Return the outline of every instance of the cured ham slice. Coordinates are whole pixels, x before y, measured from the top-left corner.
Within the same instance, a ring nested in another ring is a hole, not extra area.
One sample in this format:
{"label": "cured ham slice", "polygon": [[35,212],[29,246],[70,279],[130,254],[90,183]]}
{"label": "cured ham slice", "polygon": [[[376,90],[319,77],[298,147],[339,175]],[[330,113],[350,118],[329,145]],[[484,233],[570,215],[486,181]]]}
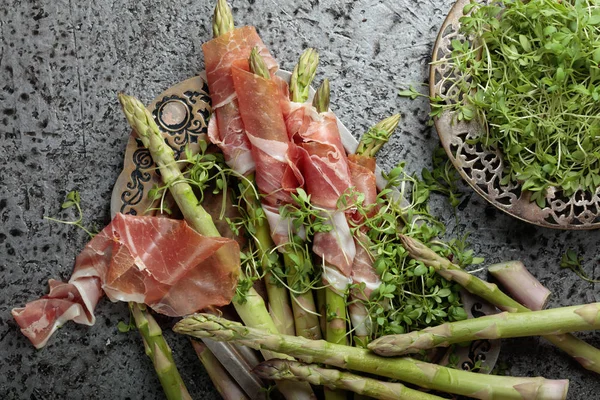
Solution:
{"label": "cured ham slice", "polygon": [[29,303],[23,308],[16,308],[11,311],[16,323],[21,327],[21,331],[32,343],[38,349],[44,347],[54,331],[71,319],[77,323],[92,326],[95,322],[93,311],[102,295],[100,279],[92,277],[83,279],[72,283],[65,283],[50,279],[49,284],[50,290],[48,295]]}
{"label": "cured ham slice", "polygon": [[243,175],[250,173],[254,170],[255,164],[250,152],[250,144],[245,134],[244,127],[239,112],[239,108],[237,99],[233,99],[232,101],[213,111],[213,114],[209,121],[207,134],[210,141],[221,149],[224,155],[227,165],[235,171]]}
{"label": "cured ham slice", "polygon": [[276,246],[283,251],[283,246],[289,243],[291,238],[290,233],[298,236],[302,241],[306,240],[306,232],[304,226],[300,226],[298,230],[295,229],[293,222],[290,218],[283,218],[279,212],[279,208],[269,205],[263,205],[263,210],[268,221],[271,232],[271,237]]}
{"label": "cured ham slice", "polygon": [[376,203],[378,191],[377,190],[375,173],[376,163],[374,157],[352,154],[348,156],[348,162],[352,184],[357,192],[362,193],[364,196],[363,205],[371,205]]}
{"label": "cured ham slice", "polygon": [[235,91],[232,78],[231,69],[233,62],[240,59],[247,60],[253,47],[257,47],[269,70],[274,71],[278,70],[278,65],[258,35],[254,27],[248,26],[244,26],[224,34],[205,43],[202,46],[205,62],[205,66],[212,103],[213,109],[221,107],[236,97]]}
{"label": "cured ham slice", "polygon": [[346,156],[337,125],[337,120],[334,114],[330,112],[317,114],[312,107],[307,104],[297,109],[290,114],[286,122],[290,138],[300,147],[300,168],[305,180],[306,191],[311,195],[311,200],[315,205],[334,210],[340,197],[351,185],[350,173]]}
{"label": "cured ham slice", "polygon": [[[369,299],[373,291],[377,289],[381,284],[380,278],[373,266],[374,259],[369,250],[370,242],[368,238],[362,231],[357,230],[355,240],[357,250],[352,267],[352,279],[355,284],[364,284],[362,290],[353,290],[351,294],[356,301],[349,306],[350,317],[357,336],[366,338],[371,332],[371,323],[367,309],[361,301],[365,301]],[[373,157],[358,155],[350,155],[348,159],[352,183],[356,191],[364,194],[363,206],[373,205],[372,210],[366,216],[371,216],[378,211],[375,205],[377,198],[377,190],[375,172],[376,163]],[[357,213],[351,213],[347,216],[358,224],[362,222],[364,216]]]}
{"label": "cured ham slice", "polygon": [[343,211],[336,211],[332,213],[328,212],[323,214],[328,218],[326,223],[333,228],[328,232],[317,232],[314,237],[313,242],[313,252],[323,258],[327,264],[334,266],[346,277],[351,276],[353,262],[356,251],[353,236],[350,230]]}
{"label": "cured ham slice", "polygon": [[209,306],[221,306],[229,303],[234,295],[240,268],[239,246],[234,240],[218,237],[205,237],[194,231],[183,221],[153,217],[137,217],[117,214],[111,223],[88,243],[76,259],[74,271],[68,284],[50,280],[50,293],[42,298],[29,303],[23,308],[14,309],[12,313],[23,332],[37,348],[44,346],[50,336],[58,326],[69,320],[92,326],[95,321],[93,310],[104,291],[111,301],[133,301],[147,304],[156,311],[169,316],[183,316]]}
{"label": "cured ham slice", "polygon": [[278,69],[277,63],[270,54],[253,27],[246,26],[234,30],[218,37],[202,45],[204,54],[207,79],[212,102],[213,116],[210,121],[208,129],[209,139],[220,147],[229,166],[237,172],[243,174],[253,171],[254,165],[250,152],[250,143],[244,132],[244,127],[239,112],[239,104],[234,86],[231,69],[233,63],[237,60],[247,60],[253,47],[258,47],[260,53],[268,67],[273,72]]}
{"label": "cured ham slice", "polygon": [[250,72],[247,60],[238,60],[233,64],[232,71],[233,80],[239,103],[241,117],[249,140],[251,144],[251,153],[256,165],[256,182],[260,192],[264,194],[263,203],[276,206],[293,202],[290,193],[303,184],[303,178],[299,171],[290,158],[290,144],[285,123],[281,108],[281,94],[279,84],[273,80],[264,78]]}
{"label": "cured ham slice", "polygon": [[[337,273],[346,278],[351,276],[351,268],[356,250],[349,227],[343,212],[337,211],[338,202],[340,198],[351,186],[350,172],[345,151],[337,125],[337,119],[332,112],[319,113],[309,104],[292,104],[286,122],[289,138],[297,144],[297,154],[295,158],[299,160],[299,167],[305,181],[305,190],[311,197],[311,204],[324,209],[323,216],[327,218],[327,223],[333,228],[328,232],[318,232],[313,239],[313,251],[322,258],[329,269],[325,269],[324,279],[336,287],[332,281],[339,282],[339,290],[347,284],[344,279],[339,278]],[[337,271],[331,270],[331,266],[336,267]]]}

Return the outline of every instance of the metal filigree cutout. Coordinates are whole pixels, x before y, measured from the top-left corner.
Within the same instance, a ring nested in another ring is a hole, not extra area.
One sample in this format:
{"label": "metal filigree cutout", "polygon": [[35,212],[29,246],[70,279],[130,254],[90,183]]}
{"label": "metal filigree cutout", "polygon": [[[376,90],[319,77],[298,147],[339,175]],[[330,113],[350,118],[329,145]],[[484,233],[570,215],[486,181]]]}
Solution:
{"label": "metal filigree cutout", "polygon": [[[583,230],[600,228],[600,187],[594,194],[580,190],[570,197],[565,197],[560,190],[553,188],[548,189],[546,197],[546,205],[543,209],[530,200],[531,193],[520,189],[520,184],[514,182],[501,186],[504,168],[504,161],[500,150],[470,144],[469,140],[477,137],[484,132],[484,128],[476,121],[464,122],[457,122],[450,111],[445,111],[439,118],[435,119],[435,125],[443,147],[462,177],[474,190],[494,206],[507,213],[524,221],[550,228]],[[452,39],[464,41],[465,37],[459,33],[460,19],[463,14],[463,8],[470,0],[458,0],[451,10],[442,26],[434,47],[430,72],[430,95],[449,99],[460,93],[456,87],[448,83],[451,77],[456,78],[452,69],[444,60],[450,57]]]}
{"label": "metal filigree cutout", "polygon": [[[200,139],[206,135],[208,120],[212,111],[209,93],[205,77],[201,75],[182,82],[170,88],[155,99],[148,107],[163,134],[165,141],[173,150],[176,159],[181,159],[187,146],[194,153],[198,152]],[[161,179],[149,152],[142,144],[136,135],[132,134],[129,139],[125,156],[124,168],[118,179],[112,194],[111,209],[113,213],[118,212],[135,215],[141,215],[154,206],[147,194],[152,187],[161,185]]]}

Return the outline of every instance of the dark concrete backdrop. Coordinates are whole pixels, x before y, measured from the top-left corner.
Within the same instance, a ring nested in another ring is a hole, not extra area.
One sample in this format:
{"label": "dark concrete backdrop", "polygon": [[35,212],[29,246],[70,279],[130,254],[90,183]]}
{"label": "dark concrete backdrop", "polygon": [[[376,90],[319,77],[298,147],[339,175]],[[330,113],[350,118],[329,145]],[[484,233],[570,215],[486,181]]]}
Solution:
{"label": "dark concrete backdrop", "polygon": [[[213,0],[2,0],[0,6],[0,243],[0,399],[160,399],[164,397],[137,334],[119,334],[116,323],[129,318],[126,305],[102,301],[97,308],[98,322],[91,328],[68,323],[54,335],[46,348],[37,352],[19,332],[9,311],[46,293],[48,278],[68,280],[75,257],[86,242],[86,235],[79,230],[43,220],[42,216],[58,216],[66,192],[77,188],[81,193],[85,225],[94,222],[103,227],[109,220],[109,195],[120,169],[129,130],[117,104],[116,93],[123,90],[147,102],[168,87],[203,70],[201,44],[211,38],[210,20]],[[369,0],[347,1],[323,0],[237,0],[232,3],[237,24],[254,24],[284,69],[291,69],[305,46],[318,48],[322,59],[317,78],[330,77],[332,84],[332,108],[347,127],[357,136],[376,121],[397,111],[403,114],[400,131],[380,154],[381,165],[388,168],[404,159],[412,172],[427,166],[437,142],[436,132],[426,126],[428,109],[426,101],[400,99],[396,93],[402,85],[426,81],[432,43],[453,0]],[[586,272],[599,277],[597,245],[600,232],[572,233],[535,228],[494,210],[468,189],[466,199],[455,214],[442,200],[432,210],[447,223],[450,235],[461,235],[470,230],[472,247],[490,263],[521,258],[554,293],[550,307],[598,301],[598,289],[557,266],[567,247],[583,252]],[[510,365],[510,374],[572,379],[570,399],[600,399],[600,380],[538,337],[504,341],[501,359]],[[209,399],[218,397],[185,339],[166,333],[193,398]],[[599,335],[590,333],[582,336],[600,347]]]}

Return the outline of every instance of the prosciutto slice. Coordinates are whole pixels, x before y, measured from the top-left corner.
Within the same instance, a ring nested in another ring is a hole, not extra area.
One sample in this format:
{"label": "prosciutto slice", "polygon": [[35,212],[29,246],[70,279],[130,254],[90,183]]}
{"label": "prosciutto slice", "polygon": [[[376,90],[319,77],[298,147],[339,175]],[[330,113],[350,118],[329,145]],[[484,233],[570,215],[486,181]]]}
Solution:
{"label": "prosciutto slice", "polygon": [[[357,336],[367,337],[371,332],[371,323],[368,312],[365,306],[360,300],[365,301],[369,299],[373,291],[377,289],[381,284],[380,278],[373,266],[374,259],[369,250],[371,243],[363,231],[358,230],[355,237],[355,242],[357,250],[352,267],[352,281],[356,284],[364,284],[364,290],[353,290],[351,294],[356,301],[349,306],[351,320]],[[377,190],[375,172],[376,163],[374,158],[361,155],[350,155],[348,159],[352,183],[356,191],[364,194],[363,206],[373,205],[372,210],[367,213],[369,217],[378,211],[375,205],[377,198]],[[363,216],[352,212],[347,216],[358,224],[362,222]]]}
{"label": "prosciutto slice", "polygon": [[330,209],[336,209],[338,200],[351,185],[350,172],[345,151],[337,125],[337,120],[334,114],[330,112],[318,114],[310,104],[306,104],[291,113],[286,122],[290,138],[299,145],[300,168],[305,180],[306,191],[311,195],[311,201],[318,206]]}
{"label": "prosciutto slice", "polygon": [[209,306],[221,306],[229,303],[234,295],[240,269],[239,246],[235,240],[217,237],[205,237],[193,230],[183,221],[153,217],[139,217],[117,214],[111,223],[88,243],[76,259],[74,271],[68,283],[50,280],[50,293],[42,298],[29,303],[23,308],[13,309],[12,314],[24,333],[37,348],[43,347],[51,335],[60,325],[69,320],[92,326],[95,321],[93,312],[103,292],[113,301],[133,301],[147,304],[156,311],[169,316],[183,316]]}
{"label": "prosciutto slice", "polygon": [[251,144],[251,153],[256,165],[256,182],[259,190],[264,195],[263,202],[269,205],[276,206],[293,202],[290,193],[303,184],[303,178],[300,172],[290,157],[290,148],[293,144],[289,142],[286,126],[281,108],[281,94],[279,84],[273,80],[264,78],[250,72],[247,60],[238,60],[233,64],[232,73],[235,88],[239,102],[240,112],[247,136]]}
{"label": "prosciutto slice", "polygon": [[[346,279],[351,276],[351,270],[356,250],[349,227],[343,212],[337,211],[338,200],[351,186],[350,172],[345,151],[337,125],[337,119],[332,112],[319,113],[309,104],[291,105],[286,121],[289,138],[297,144],[295,158],[299,160],[299,167],[305,181],[305,190],[311,197],[311,201],[315,206],[323,208],[323,215],[332,227],[331,232],[318,232],[313,239],[313,251],[323,259],[327,267],[324,274],[324,279],[340,290],[347,285]],[[332,270],[332,265],[337,271]]]}
{"label": "prosciutto slice", "polygon": [[377,190],[375,173],[376,163],[374,158],[362,155],[352,154],[348,156],[348,162],[350,173],[351,181],[356,191],[364,195],[363,206],[376,204],[378,191]]}
{"label": "prosciutto slice", "polygon": [[247,60],[253,47],[258,47],[261,55],[270,70],[274,72],[278,69],[277,63],[267,49],[258,35],[254,27],[246,26],[234,30],[203,44],[207,80],[212,102],[213,116],[209,122],[208,131],[209,139],[220,147],[229,166],[239,173],[244,174],[254,171],[254,164],[250,152],[250,143],[244,132],[244,127],[239,112],[239,103],[234,86],[231,69],[233,62],[240,59]]}

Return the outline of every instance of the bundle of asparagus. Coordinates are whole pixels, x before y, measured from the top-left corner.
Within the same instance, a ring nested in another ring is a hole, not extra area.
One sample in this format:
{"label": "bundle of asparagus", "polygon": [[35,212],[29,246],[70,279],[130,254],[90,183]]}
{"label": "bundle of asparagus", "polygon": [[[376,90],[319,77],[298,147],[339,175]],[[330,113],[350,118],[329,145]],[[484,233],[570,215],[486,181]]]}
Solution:
{"label": "bundle of asparagus", "polygon": [[[387,173],[388,187],[375,189],[374,156],[398,125],[399,115],[384,120],[365,133],[351,161],[342,145],[335,115],[329,111],[329,82],[326,78],[309,104],[309,88],[315,76],[318,59],[316,51],[308,48],[302,55],[290,79],[288,94],[275,73],[278,66],[252,27],[235,29],[231,10],[224,0],[218,0],[213,21],[214,40],[206,44],[209,83],[214,101],[209,139],[220,147],[227,164],[235,173],[229,186],[245,212],[243,223],[252,241],[246,256],[258,265],[256,274],[241,274],[238,295],[231,301],[244,325],[207,312],[185,318],[176,324],[174,331],[199,338],[233,342],[261,351],[266,360],[253,370],[259,377],[277,381],[277,389],[288,399],[315,399],[309,383],[335,390],[326,392],[326,398],[346,398],[345,391],[385,399],[440,399],[424,389],[486,399],[565,399],[569,381],[479,375],[409,358],[386,358],[474,340],[541,335],[568,353],[588,369],[600,373],[600,351],[568,333],[600,328],[600,303],[542,311],[549,293],[519,263],[489,267],[516,300],[501,292],[496,285],[482,281],[451,262],[446,251],[430,248],[425,244],[440,231],[415,221],[424,218],[420,196],[407,208],[402,205],[392,188],[400,183],[401,167]],[[203,236],[221,236],[211,215],[204,209],[193,183],[183,172],[149,111],[134,97],[118,95],[128,121],[151,154],[163,180],[187,223]],[[158,324],[143,304],[128,304],[151,360],[168,399],[190,399]],[[191,342],[223,398],[258,398],[258,393],[249,394],[202,343]],[[502,314],[466,320],[457,294],[459,285],[504,310]],[[430,297],[448,304],[447,310],[424,311],[414,303]],[[281,181],[295,162],[304,176],[291,189]],[[411,294],[404,279],[413,277],[423,294],[406,300],[400,295]],[[322,276],[326,287],[318,293],[322,307],[316,308],[312,283]],[[262,278],[267,294],[264,299],[250,283]],[[287,220],[283,234],[272,225],[280,217]],[[322,272],[313,273],[313,262],[323,264]],[[353,334],[362,348],[348,346]],[[400,380],[419,388],[412,388],[389,380]],[[376,375],[382,378],[361,376],[355,372]],[[357,178],[353,177],[352,163],[356,163]],[[214,257],[226,259],[222,249]],[[254,387],[263,382],[252,376]],[[296,234],[302,228],[308,235]],[[320,327],[318,317],[326,322]]]}
{"label": "bundle of asparagus", "polygon": [[[255,218],[261,206],[260,198],[252,194],[263,191],[256,183],[251,169],[241,181],[241,190],[240,197],[244,200],[248,215],[252,215],[252,231],[261,264],[266,273],[269,306],[273,320],[266,315],[265,308],[260,299],[251,307],[236,302],[236,308],[241,317],[249,326],[262,327],[266,332],[244,330],[253,334],[249,337],[238,332],[235,324],[227,327],[239,333],[239,337],[232,333],[232,337],[251,347],[269,351],[283,351],[294,356],[309,357],[308,361],[324,361],[331,357],[341,357],[339,361],[326,361],[331,364],[346,368],[350,368],[367,372],[374,372],[367,366],[370,362],[387,363],[379,358],[371,359],[368,350],[354,349],[350,350],[343,345],[346,341],[348,324],[346,312],[349,305],[346,296],[348,287],[336,290],[326,289],[326,305],[327,323],[326,336],[332,347],[325,346],[319,342],[306,342],[286,336],[277,336],[277,329],[281,333],[293,333],[312,338],[319,338],[314,301],[310,288],[298,288],[299,278],[295,276],[293,265],[298,265],[305,254],[290,244],[282,247],[288,281],[292,291],[295,325],[291,321],[288,304],[289,298],[282,286],[275,284],[277,279],[282,280],[284,276],[274,277],[269,275],[273,270],[283,271],[277,258],[272,256],[274,244],[270,237],[273,235],[265,218]],[[566,392],[567,385],[564,381],[522,380],[514,378],[504,391],[495,379],[491,379],[492,388],[484,389],[487,384],[472,377],[453,372],[443,368],[406,359],[390,362],[389,371],[396,367],[403,367],[412,372],[399,376],[394,372],[378,372],[384,376],[401,379],[424,387],[461,394],[479,396],[505,396],[509,398],[563,398]],[[262,376],[276,377],[266,372],[269,366],[271,373],[275,365],[285,365],[286,373],[276,376],[309,381],[313,383],[327,383],[328,387],[354,390],[364,394],[374,394],[378,396],[386,396],[384,388],[391,389],[396,396],[400,393],[407,398],[432,397],[420,392],[413,392],[400,385],[393,385],[340,372],[310,367],[293,362],[278,361],[261,366]],[[358,208],[365,218],[360,218],[352,227],[353,232],[374,260],[380,255],[381,243],[391,244],[393,234],[402,227],[404,220],[396,221],[398,225],[382,234],[378,231],[374,236],[364,227],[374,226],[381,222],[373,217],[372,210],[366,211],[369,205],[361,200],[350,205],[346,204],[331,212],[346,212],[350,207]],[[309,49],[301,58],[292,75],[290,91],[291,100],[302,102],[307,100],[308,87],[315,74],[316,62],[316,53]],[[431,328],[429,332],[409,334],[408,339],[412,345],[403,350],[394,349],[394,351],[411,351],[423,348],[413,344],[425,342],[436,344],[442,340],[434,334],[443,329],[458,332],[468,331],[471,323],[480,327],[479,337],[492,337],[499,336],[498,330],[503,332],[510,328],[486,329],[489,323],[487,319],[480,319],[475,322],[463,322],[467,327],[443,325],[441,328]],[[374,130],[378,135],[366,135],[356,152],[372,158],[398,124],[398,118],[394,117],[376,126]],[[373,330],[362,330],[370,317],[369,296],[354,296],[350,309],[355,313],[354,329],[359,329],[361,339],[365,343],[379,335]],[[178,324],[176,330],[183,333],[193,333],[199,337],[223,338],[223,334],[209,333],[208,322],[224,324],[228,322],[207,316],[197,316],[193,330],[189,326],[190,320],[186,319]],[[219,1],[215,14],[214,32],[216,37],[227,34],[234,28],[229,9],[224,1]],[[257,48],[251,52],[248,62],[249,70],[256,75],[256,79],[268,81],[273,77]],[[185,201],[174,189],[174,196],[184,215],[193,224],[202,213],[201,208],[188,193]],[[329,82],[325,80],[318,90],[312,103],[318,119],[320,115],[329,111]],[[141,104],[136,103],[138,119],[131,122],[137,130],[154,131],[155,141],[159,137],[151,119],[143,115]],[[442,375],[455,376],[465,380],[458,386],[436,380],[430,377]],[[453,280],[470,287],[466,280],[455,277],[465,275],[457,266],[454,274],[442,274],[447,280]],[[161,150],[155,149],[154,153],[158,158],[157,164],[166,169],[174,160],[161,161],[168,149]],[[379,339],[368,346],[380,353],[386,353],[382,346],[387,339]],[[419,368],[431,370],[432,374],[426,375],[430,378],[409,376]],[[130,122],[135,114],[123,95],[121,98]],[[414,259],[432,265],[412,254],[406,237],[400,236],[402,243]],[[249,127],[256,121],[244,120],[244,104],[240,103],[235,105],[240,110],[242,121]],[[310,195],[319,193],[309,191],[308,206],[314,210],[324,210],[321,204],[310,204]],[[554,327],[540,322],[540,333],[550,332]],[[389,207],[382,196],[371,205]],[[169,185],[170,174],[166,173],[163,177],[170,188],[179,186],[182,184]],[[258,296],[250,290],[244,298],[256,300]],[[342,379],[346,381],[353,379],[362,384],[339,384]],[[452,335],[453,342],[462,341],[466,336]],[[208,234],[216,233],[198,225],[196,229],[201,229]],[[257,343],[261,334],[268,344]],[[270,343],[277,340],[292,344],[282,344],[274,345]],[[259,310],[258,315],[251,316],[249,310]],[[538,392],[540,397],[531,397],[530,391]],[[208,218],[202,218],[203,225],[210,224]],[[305,350],[299,351],[292,347],[303,346]],[[327,268],[337,268],[330,264],[326,264]],[[178,182],[182,177],[176,178],[171,182]],[[324,258],[333,255],[321,253]],[[288,202],[294,206],[299,207],[298,203]],[[312,321],[307,324],[307,317],[311,317]],[[271,204],[263,204],[266,210]],[[385,307],[384,302],[380,302],[380,307]],[[266,357],[273,356],[268,351]],[[272,320],[279,321],[276,326]],[[333,283],[326,280],[327,285]],[[577,329],[580,325],[572,325]],[[361,237],[361,227],[364,232]],[[524,393],[523,397],[516,397]],[[446,341],[451,340],[444,336]],[[307,370],[312,372],[306,375]],[[469,340],[475,339],[467,336]],[[313,348],[312,352],[307,349]]]}
{"label": "bundle of asparagus", "polygon": [[521,378],[478,374],[460,370],[456,370],[407,358],[383,358],[375,355],[368,350],[321,341],[313,341],[299,337],[274,334],[249,327],[207,314],[198,314],[179,321],[173,329],[177,332],[199,338],[210,338],[222,341],[234,341],[256,349],[265,349],[289,354],[311,363],[317,362],[341,368],[373,374],[410,383],[425,388],[482,399],[517,399],[521,400],[540,399],[566,399],[568,380],[547,380],[543,378]]}
{"label": "bundle of asparagus", "polygon": [[[262,300],[250,287],[243,300],[235,302],[236,309],[247,327],[210,315],[202,314],[187,318],[177,324],[174,330],[191,336],[234,341],[262,351],[268,360],[256,372],[263,377],[277,380],[281,391],[288,398],[310,396],[307,386],[288,386],[282,381],[304,381],[382,398],[437,398],[436,396],[393,384],[344,372],[298,363],[278,353],[335,366],[402,380],[425,388],[482,398],[561,399],[566,396],[568,381],[550,381],[539,378],[483,377],[409,359],[387,360],[374,355],[367,350],[345,346],[349,327],[357,330],[360,341],[365,344],[371,339],[378,338],[368,346],[378,354],[387,355],[413,353],[435,346],[485,338],[555,334],[548,338],[566,349],[588,368],[595,368],[597,350],[568,335],[555,336],[576,330],[593,329],[597,326],[598,306],[592,305],[514,315],[505,314],[465,321],[453,322],[399,336],[382,336],[374,329],[365,329],[371,316],[371,295],[382,293],[378,286],[366,296],[354,295],[350,303],[347,297],[350,281],[343,286],[330,280],[332,276],[350,276],[330,261],[325,261],[325,312],[327,317],[326,342],[306,340],[320,338],[316,308],[310,287],[299,287],[298,266],[310,261],[294,238],[279,248],[283,254],[285,269],[273,254],[275,229],[270,230],[264,212],[275,205],[254,194],[270,195],[255,179],[251,168],[240,181],[240,195],[250,219],[250,229],[265,276],[271,319]],[[313,239],[336,226],[332,215],[352,209],[361,216],[348,226],[356,243],[362,246],[371,259],[371,269],[381,274],[376,262],[381,257],[382,244],[404,248],[412,259],[432,268],[448,281],[454,281],[508,311],[528,311],[525,307],[505,295],[494,286],[478,280],[444,258],[405,235],[393,236],[405,227],[407,219],[387,220],[392,229],[371,231],[367,228],[384,225],[381,215],[394,206],[394,197],[385,191],[369,205],[361,198],[352,202],[352,197],[361,194],[348,185],[342,190],[349,192],[335,200],[335,210],[311,201],[311,196],[318,197],[318,192],[311,189],[301,205],[297,199],[284,201],[282,206],[309,207],[313,220],[308,219],[309,226],[321,213],[321,229]],[[129,121],[149,148],[184,217],[200,232],[209,235],[218,235],[211,218],[201,207],[182,177],[150,116],[141,104],[134,99],[121,95],[120,99]],[[308,100],[308,88],[315,75],[318,55],[311,48],[303,54],[291,77],[290,98],[299,104]],[[396,127],[398,120],[396,115],[373,128],[377,135],[365,135],[356,154],[372,158]],[[257,47],[248,58],[249,70],[261,85],[268,85],[273,76]],[[233,31],[233,19],[225,2],[220,0],[215,11],[215,38]],[[326,79],[317,91],[312,104],[318,122],[329,109],[329,84]],[[239,110],[242,122],[249,127],[256,123],[256,116],[244,108],[247,104],[234,102],[226,111]],[[280,283],[286,279],[291,289],[292,307],[288,306],[290,296]],[[334,259],[336,255],[316,252],[325,260]],[[364,291],[365,281],[356,280],[355,287]],[[264,132],[247,132],[251,141]],[[350,325],[346,314],[349,307],[354,316]],[[529,321],[530,329],[522,329],[524,321]],[[387,307],[384,301],[378,301],[379,309]],[[284,208],[285,215],[299,215]],[[286,271],[282,275],[273,276],[273,271]],[[568,316],[560,323],[556,322],[558,316]],[[310,138],[301,138],[302,143],[310,142]],[[373,211],[376,207],[385,209],[381,212]],[[394,293],[386,286],[387,294]],[[285,135],[278,140],[286,142]],[[251,146],[251,152],[260,151]],[[209,363],[211,357],[202,357]]]}

